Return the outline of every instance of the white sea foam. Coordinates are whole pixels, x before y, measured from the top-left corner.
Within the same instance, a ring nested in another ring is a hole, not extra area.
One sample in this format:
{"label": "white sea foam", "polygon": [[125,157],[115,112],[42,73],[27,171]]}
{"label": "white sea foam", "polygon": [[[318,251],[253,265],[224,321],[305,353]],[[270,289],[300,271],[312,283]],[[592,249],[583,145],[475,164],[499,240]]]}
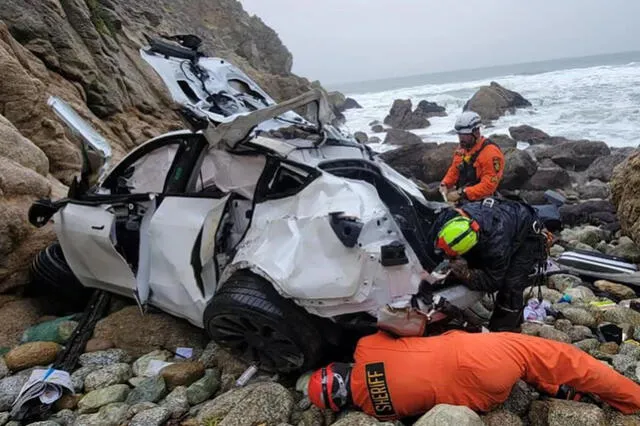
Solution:
{"label": "white sea foam", "polygon": [[[531,108],[520,109],[513,115],[508,115],[494,122],[495,127],[484,129],[485,134],[508,133],[508,126],[527,124],[541,129],[553,136],[562,136],[575,139],[601,140],[614,147],[638,146],[640,133],[640,63],[632,62],[625,65],[604,66],[556,71],[531,75],[511,75],[461,83],[433,84],[374,93],[352,95],[364,108],[345,111],[348,129],[352,131],[361,130],[384,139],[385,134],[374,134],[368,124],[375,120],[383,121],[395,98],[412,99],[414,107],[421,99],[435,102],[445,107],[449,116],[430,118],[431,127],[413,131],[427,141],[455,141],[456,137],[451,131],[457,114],[461,112],[464,104],[480,86],[494,80],[509,89],[517,91],[533,104]],[[375,149],[385,149],[383,145]]]}

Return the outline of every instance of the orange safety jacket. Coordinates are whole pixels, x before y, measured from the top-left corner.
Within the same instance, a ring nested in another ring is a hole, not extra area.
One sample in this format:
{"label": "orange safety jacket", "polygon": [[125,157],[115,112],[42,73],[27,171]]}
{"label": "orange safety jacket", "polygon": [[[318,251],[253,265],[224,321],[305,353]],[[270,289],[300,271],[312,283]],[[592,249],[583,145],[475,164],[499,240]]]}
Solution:
{"label": "orange safety jacket", "polygon": [[351,395],[353,404],[368,414],[382,420],[393,420],[422,414],[438,404],[463,405],[480,412],[488,412],[507,399],[513,387],[520,379],[553,396],[563,384],[573,386],[579,392],[596,394],[606,402],[626,414],[640,411],[640,386],[576,347],[572,345],[536,337],[508,332],[484,333],[468,333],[455,330],[436,337],[417,337],[395,338],[381,331],[360,339],[355,352],[355,360],[351,374]]}
{"label": "orange safety jacket", "polygon": [[469,151],[462,148],[457,149],[454,154],[452,163],[441,183],[450,188],[454,186],[463,188],[467,199],[473,201],[492,196],[496,191],[503,176],[505,164],[504,156],[500,148],[488,139],[481,136],[473,147]]}

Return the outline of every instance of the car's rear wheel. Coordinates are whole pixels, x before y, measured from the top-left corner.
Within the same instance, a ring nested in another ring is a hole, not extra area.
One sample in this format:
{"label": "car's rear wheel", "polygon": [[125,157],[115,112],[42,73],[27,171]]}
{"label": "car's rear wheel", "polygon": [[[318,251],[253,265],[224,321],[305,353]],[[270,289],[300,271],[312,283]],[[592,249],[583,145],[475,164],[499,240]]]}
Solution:
{"label": "car's rear wheel", "polygon": [[39,252],[30,265],[30,275],[31,281],[28,287],[27,293],[32,296],[46,298],[47,302],[47,309],[51,311],[50,313],[59,315],[82,312],[88,302],[93,290],[85,287],[76,278],[65,259],[60,243],[55,242]]}
{"label": "car's rear wheel", "polygon": [[204,325],[210,337],[221,346],[226,348],[247,363],[255,363],[260,368],[267,371],[285,373],[313,368],[322,357],[323,338],[310,315],[292,301],[279,295],[269,282],[261,277],[246,271],[241,271],[234,274],[215,295],[206,307],[204,314]]}

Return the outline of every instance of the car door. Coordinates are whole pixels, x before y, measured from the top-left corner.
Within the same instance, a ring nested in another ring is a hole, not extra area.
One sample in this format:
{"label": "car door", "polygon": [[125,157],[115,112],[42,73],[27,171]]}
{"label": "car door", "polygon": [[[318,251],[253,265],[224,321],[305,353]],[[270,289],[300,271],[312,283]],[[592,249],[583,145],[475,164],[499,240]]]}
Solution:
{"label": "car door", "polygon": [[107,177],[98,192],[102,192],[98,202],[72,200],[53,217],[55,228],[66,259],[74,273],[85,286],[102,289],[129,297],[136,296],[144,252],[140,250],[140,231],[144,231],[155,211],[159,199],[182,144],[188,143],[188,139],[181,135],[172,135],[153,139],[131,153],[120,162]]}

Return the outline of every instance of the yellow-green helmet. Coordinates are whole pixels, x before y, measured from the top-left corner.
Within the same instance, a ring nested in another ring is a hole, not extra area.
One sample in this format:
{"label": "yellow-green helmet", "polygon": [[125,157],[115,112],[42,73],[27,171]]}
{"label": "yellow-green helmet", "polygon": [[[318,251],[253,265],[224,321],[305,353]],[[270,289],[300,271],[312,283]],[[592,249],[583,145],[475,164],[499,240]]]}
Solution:
{"label": "yellow-green helmet", "polygon": [[473,248],[478,243],[478,236],[479,226],[477,222],[469,218],[462,216],[456,216],[444,224],[439,233],[436,243],[436,247],[442,250],[448,257],[455,257],[463,255]]}

